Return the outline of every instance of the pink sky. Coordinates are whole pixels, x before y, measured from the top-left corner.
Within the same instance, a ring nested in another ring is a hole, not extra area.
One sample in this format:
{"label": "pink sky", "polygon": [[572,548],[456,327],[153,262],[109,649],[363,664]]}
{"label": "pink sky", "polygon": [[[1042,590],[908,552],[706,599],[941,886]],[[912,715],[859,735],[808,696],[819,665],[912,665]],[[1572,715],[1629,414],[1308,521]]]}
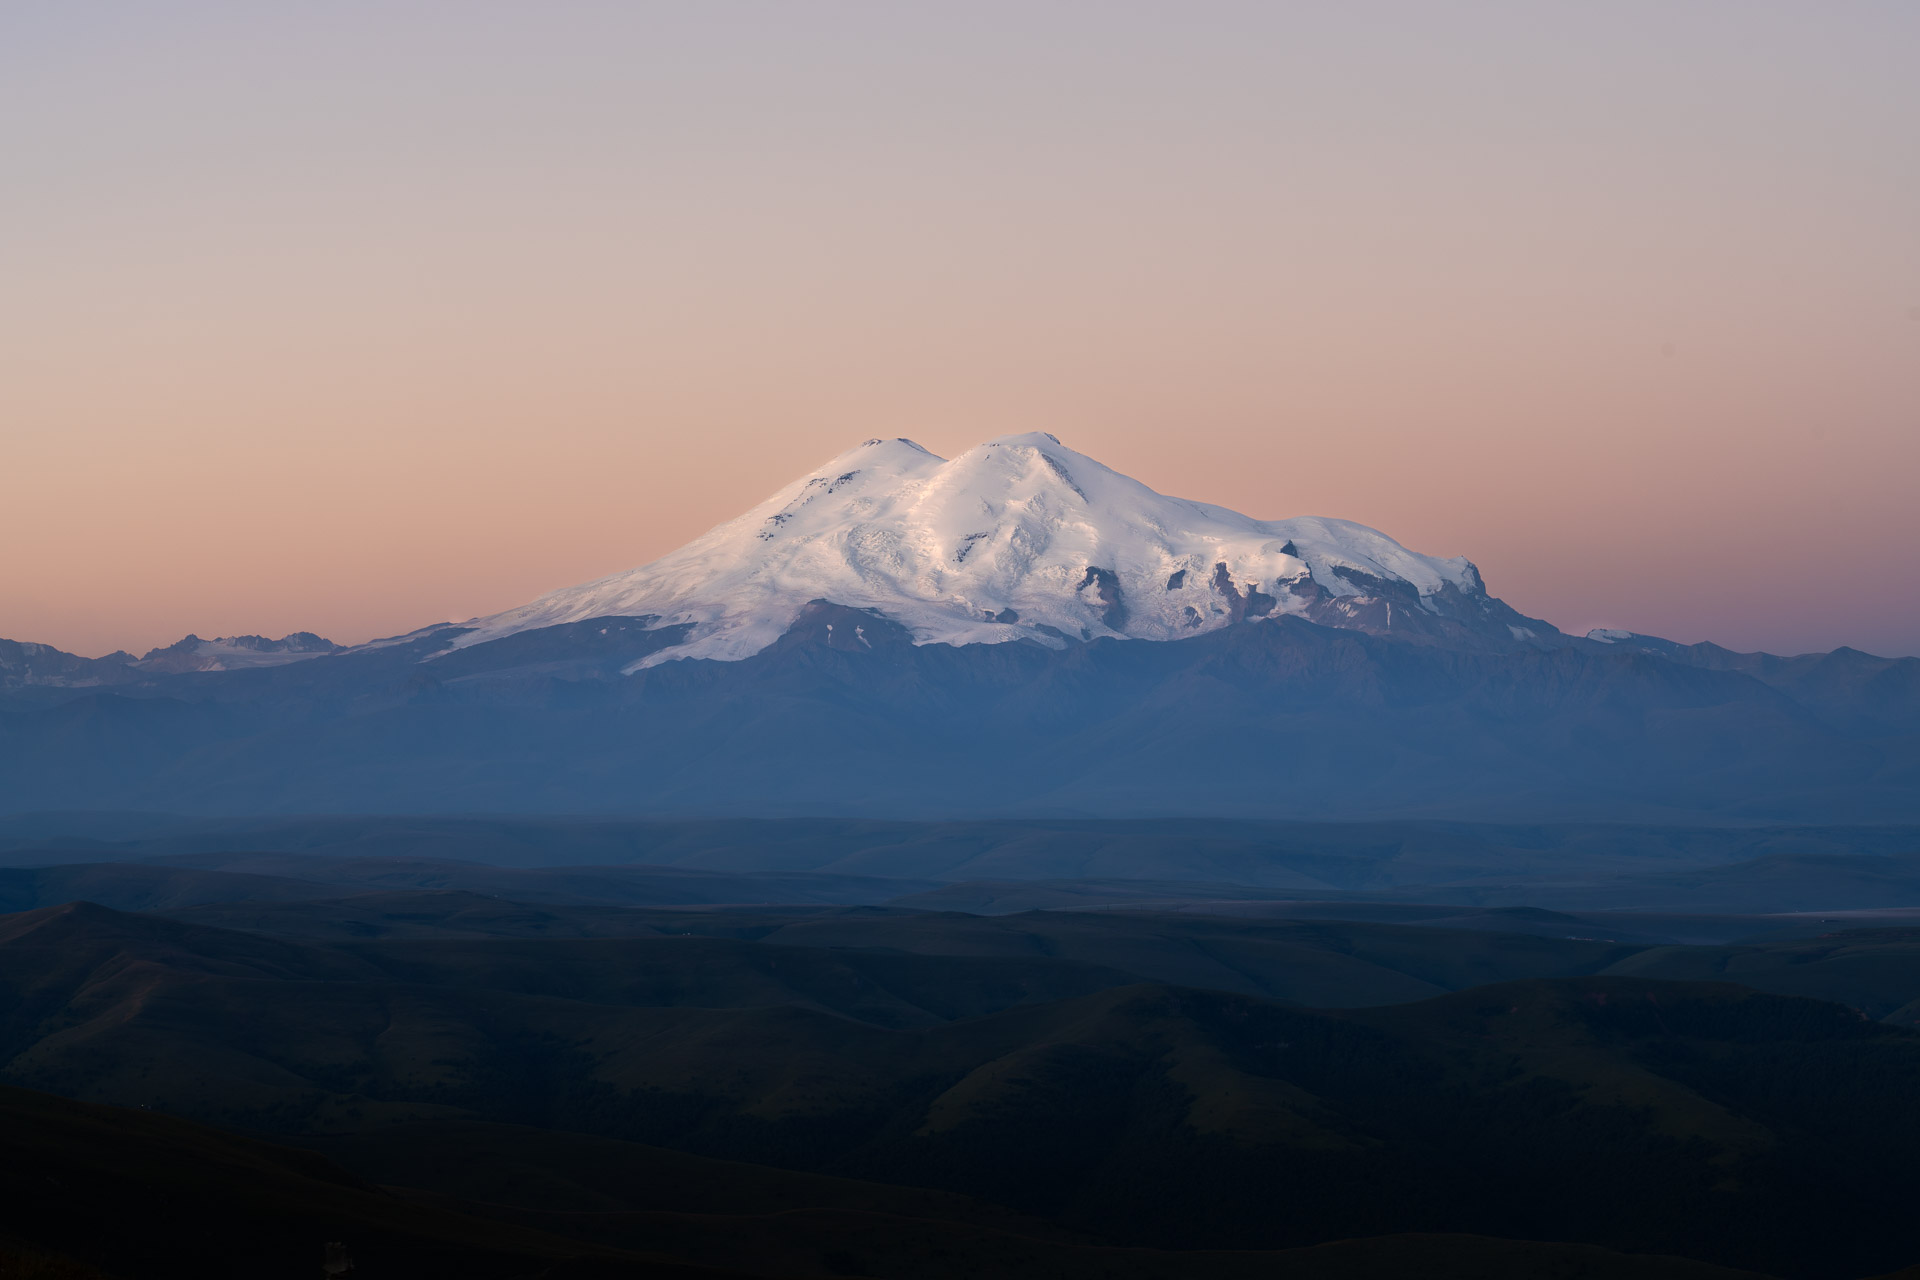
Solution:
{"label": "pink sky", "polygon": [[948,457],[991,435],[1042,429],[1161,490],[1266,517],[1333,515],[1372,524],[1420,551],[1474,558],[1495,595],[1572,631],[1603,624],[1744,648],[1920,650],[1920,6],[1755,3],[1281,6],[1276,4],[346,5],[6,6],[0,29],[0,635],[94,654],[199,635],[312,630],[346,642],[510,607],[547,590],[649,561],[866,436],[907,435]]}

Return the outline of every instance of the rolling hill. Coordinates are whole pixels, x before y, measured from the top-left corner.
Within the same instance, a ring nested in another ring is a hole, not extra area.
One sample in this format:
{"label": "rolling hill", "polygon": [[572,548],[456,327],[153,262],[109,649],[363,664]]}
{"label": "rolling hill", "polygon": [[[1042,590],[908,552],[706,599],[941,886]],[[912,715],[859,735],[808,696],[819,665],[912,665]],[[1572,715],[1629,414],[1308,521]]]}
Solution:
{"label": "rolling hill", "polygon": [[[1349,1238],[1372,1241],[1423,1233],[1569,1242],[1630,1255],[1667,1254],[1782,1276],[1853,1277],[1910,1261],[1908,1155],[1920,1137],[1909,1085],[1920,1067],[1920,1035],[1837,1004],[1691,979],[1716,972],[1869,999],[1890,1012],[1913,971],[1911,935],[1871,935],[1750,948],[1682,949],[1391,925],[1056,913],[988,918],[850,908],[730,912],[636,911],[663,936],[595,939],[401,938],[319,944],[76,905],[9,916],[0,929],[0,1069],[10,1082],[313,1142],[344,1163],[443,1197],[451,1209],[504,1197],[527,1229],[626,1250],[663,1237],[698,1257],[754,1267],[784,1249],[828,1267],[826,1240],[900,1193],[815,1186],[807,1212],[728,1251],[719,1226],[663,1222],[689,1204],[654,1191],[674,1160],[698,1158],[952,1197],[930,1219],[998,1222],[995,1238],[1039,1268],[1054,1249],[1295,1251]],[[934,1275],[931,1247],[957,1227],[873,1228],[875,1253]],[[569,1210],[563,1181],[598,1163],[606,1196]],[[247,911],[331,910],[329,903],[253,903]],[[452,1158],[477,1141],[497,1151],[486,1163]],[[473,904],[427,893],[454,918]]]}

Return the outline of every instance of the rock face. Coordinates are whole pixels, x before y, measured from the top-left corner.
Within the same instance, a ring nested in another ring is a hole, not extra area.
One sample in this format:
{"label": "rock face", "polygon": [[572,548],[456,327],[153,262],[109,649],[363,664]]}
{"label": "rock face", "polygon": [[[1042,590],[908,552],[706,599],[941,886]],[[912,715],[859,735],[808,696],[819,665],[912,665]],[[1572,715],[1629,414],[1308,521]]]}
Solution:
{"label": "rock face", "polygon": [[1261,520],[1202,503],[1166,497],[1039,432],[995,439],[947,462],[906,439],[869,440],[787,486],[765,502],[653,564],[549,595],[520,608],[471,622],[461,646],[591,617],[650,615],[689,629],[685,644],[648,656],[643,665],[687,657],[739,660],[772,645],[816,599],[875,613],[905,628],[916,643],[976,644],[1027,641],[1055,648],[1103,637],[1172,641],[1232,625],[1292,615],[1330,626],[1471,647],[1553,647],[1570,641],[1549,624],[1522,616],[1487,594],[1478,571],[1467,559],[1419,555],[1380,532],[1346,521],[1317,518]]}

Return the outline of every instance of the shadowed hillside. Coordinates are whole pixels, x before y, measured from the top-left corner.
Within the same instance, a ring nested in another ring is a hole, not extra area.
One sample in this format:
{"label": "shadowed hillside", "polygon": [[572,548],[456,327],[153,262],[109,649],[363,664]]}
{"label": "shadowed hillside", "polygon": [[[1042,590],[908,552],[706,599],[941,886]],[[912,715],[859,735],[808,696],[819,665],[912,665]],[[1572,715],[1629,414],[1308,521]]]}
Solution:
{"label": "shadowed hillside", "polygon": [[147,1112],[87,1105],[24,1090],[0,1088],[0,1275],[60,1280],[102,1277],[309,1279],[330,1259],[353,1266],[351,1274],[400,1280],[428,1275],[457,1275],[477,1278],[626,1276],[682,1280],[724,1280],[725,1273],[571,1241],[525,1227],[413,1203],[383,1192],[310,1152],[276,1146]]}

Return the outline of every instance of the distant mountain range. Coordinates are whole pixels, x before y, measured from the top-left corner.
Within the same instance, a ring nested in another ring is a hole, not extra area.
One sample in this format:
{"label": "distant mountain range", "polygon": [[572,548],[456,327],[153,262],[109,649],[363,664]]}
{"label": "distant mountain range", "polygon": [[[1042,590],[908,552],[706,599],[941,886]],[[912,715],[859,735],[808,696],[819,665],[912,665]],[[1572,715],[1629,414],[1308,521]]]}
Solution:
{"label": "distant mountain range", "polygon": [[869,440],[654,565],[555,593],[509,612],[344,649],[309,633],[186,640],[145,655],[85,659],[41,645],[0,640],[0,810],[135,808],[212,813],[389,812],[860,813],[899,816],[1207,814],[1307,818],[1379,816],[1666,821],[1898,822],[1920,819],[1920,659],[1883,659],[1848,649],[1784,659],[1609,630],[1572,637],[1491,597],[1472,562],[1417,554],[1371,528],[1326,518],[1264,521],[1158,494],[1042,434],[1002,437],[945,462],[906,440]]}
{"label": "distant mountain range", "polygon": [[95,660],[67,653],[47,645],[0,639],[0,692],[31,687],[84,688],[136,683],[150,677],[193,671],[216,671],[277,665],[343,651],[343,647],[309,632],[297,632],[275,640],[256,635],[204,639],[191,634],[169,646],[153,648],[142,659],[120,650]]}

